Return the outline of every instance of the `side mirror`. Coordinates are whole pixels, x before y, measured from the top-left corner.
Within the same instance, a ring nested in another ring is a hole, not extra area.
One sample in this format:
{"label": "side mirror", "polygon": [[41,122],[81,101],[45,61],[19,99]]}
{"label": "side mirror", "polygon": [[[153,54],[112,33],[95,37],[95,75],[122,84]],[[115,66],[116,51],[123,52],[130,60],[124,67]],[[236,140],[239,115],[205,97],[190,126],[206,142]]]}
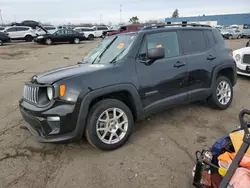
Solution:
{"label": "side mirror", "polygon": [[151,60],[156,60],[161,59],[165,57],[165,53],[164,48],[151,48],[153,49],[149,49],[148,52],[148,59]]}

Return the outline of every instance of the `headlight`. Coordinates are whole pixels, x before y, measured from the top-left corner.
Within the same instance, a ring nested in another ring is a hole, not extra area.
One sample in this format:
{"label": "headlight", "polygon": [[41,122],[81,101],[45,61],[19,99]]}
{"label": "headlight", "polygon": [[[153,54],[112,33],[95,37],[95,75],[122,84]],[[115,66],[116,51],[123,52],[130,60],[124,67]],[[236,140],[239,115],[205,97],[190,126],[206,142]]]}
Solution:
{"label": "headlight", "polygon": [[39,36],[36,38],[41,39],[43,38],[43,36]]}
{"label": "headlight", "polygon": [[52,100],[53,96],[53,88],[52,87],[48,87],[47,90],[47,96],[49,100]]}
{"label": "headlight", "polygon": [[236,61],[240,61],[241,57],[238,53],[235,57]]}

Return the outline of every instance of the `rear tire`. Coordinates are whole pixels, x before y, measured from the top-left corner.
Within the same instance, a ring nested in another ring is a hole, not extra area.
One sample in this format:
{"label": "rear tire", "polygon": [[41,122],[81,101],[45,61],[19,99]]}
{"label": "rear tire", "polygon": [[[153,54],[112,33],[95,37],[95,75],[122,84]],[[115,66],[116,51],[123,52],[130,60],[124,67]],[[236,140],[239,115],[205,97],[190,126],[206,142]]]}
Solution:
{"label": "rear tire", "polygon": [[85,135],[90,144],[99,149],[104,150],[113,150],[118,148],[125,144],[125,143],[129,138],[132,132],[132,128],[134,123],[133,116],[129,108],[122,102],[118,100],[114,99],[107,99],[100,101],[93,105],[90,110],[89,113],[87,124],[85,131]]}
{"label": "rear tire", "polygon": [[230,105],[232,101],[233,97],[233,89],[231,81],[226,77],[224,76],[219,76],[216,81],[215,87],[213,88],[213,92],[211,96],[207,99],[207,102],[210,107],[214,109],[223,110],[227,109]]}
{"label": "rear tire", "polygon": [[94,35],[90,34],[88,37],[88,40],[94,40]]}
{"label": "rear tire", "polygon": [[31,35],[27,35],[26,37],[25,35],[25,40],[26,42],[30,42],[33,41],[33,37]]}

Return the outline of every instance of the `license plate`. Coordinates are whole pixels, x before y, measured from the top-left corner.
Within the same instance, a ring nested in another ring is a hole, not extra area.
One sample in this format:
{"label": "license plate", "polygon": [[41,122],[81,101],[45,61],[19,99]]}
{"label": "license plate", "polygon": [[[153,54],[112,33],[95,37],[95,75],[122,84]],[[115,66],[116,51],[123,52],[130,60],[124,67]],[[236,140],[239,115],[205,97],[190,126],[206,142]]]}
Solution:
{"label": "license plate", "polygon": [[246,66],[246,71],[249,72],[250,72],[250,66]]}

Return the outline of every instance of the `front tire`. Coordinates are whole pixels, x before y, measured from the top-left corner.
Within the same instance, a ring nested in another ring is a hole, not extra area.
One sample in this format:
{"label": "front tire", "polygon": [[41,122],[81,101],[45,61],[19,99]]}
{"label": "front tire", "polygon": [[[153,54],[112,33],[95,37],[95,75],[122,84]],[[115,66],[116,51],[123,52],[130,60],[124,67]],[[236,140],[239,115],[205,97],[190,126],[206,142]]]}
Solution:
{"label": "front tire", "polygon": [[230,105],[232,101],[233,97],[233,89],[231,81],[226,77],[225,76],[221,76],[217,78],[216,83],[211,96],[207,99],[207,103],[214,109],[223,110],[227,109]]}
{"label": "front tire", "polygon": [[134,123],[133,116],[129,108],[122,102],[118,100],[112,99],[105,99],[94,104],[89,113],[87,126],[85,132],[86,137],[90,144],[99,149],[104,150],[113,150],[118,148],[125,144],[125,143],[129,138],[132,132],[132,128]]}
{"label": "front tire", "polygon": [[0,40],[0,46],[4,45],[3,44],[2,40]]}
{"label": "front tire", "polygon": [[49,38],[48,37],[45,41],[45,44],[50,45],[52,44],[52,40]]}
{"label": "front tire", "polygon": [[75,38],[73,42],[75,44],[79,44],[80,43],[80,39],[79,38]]}

